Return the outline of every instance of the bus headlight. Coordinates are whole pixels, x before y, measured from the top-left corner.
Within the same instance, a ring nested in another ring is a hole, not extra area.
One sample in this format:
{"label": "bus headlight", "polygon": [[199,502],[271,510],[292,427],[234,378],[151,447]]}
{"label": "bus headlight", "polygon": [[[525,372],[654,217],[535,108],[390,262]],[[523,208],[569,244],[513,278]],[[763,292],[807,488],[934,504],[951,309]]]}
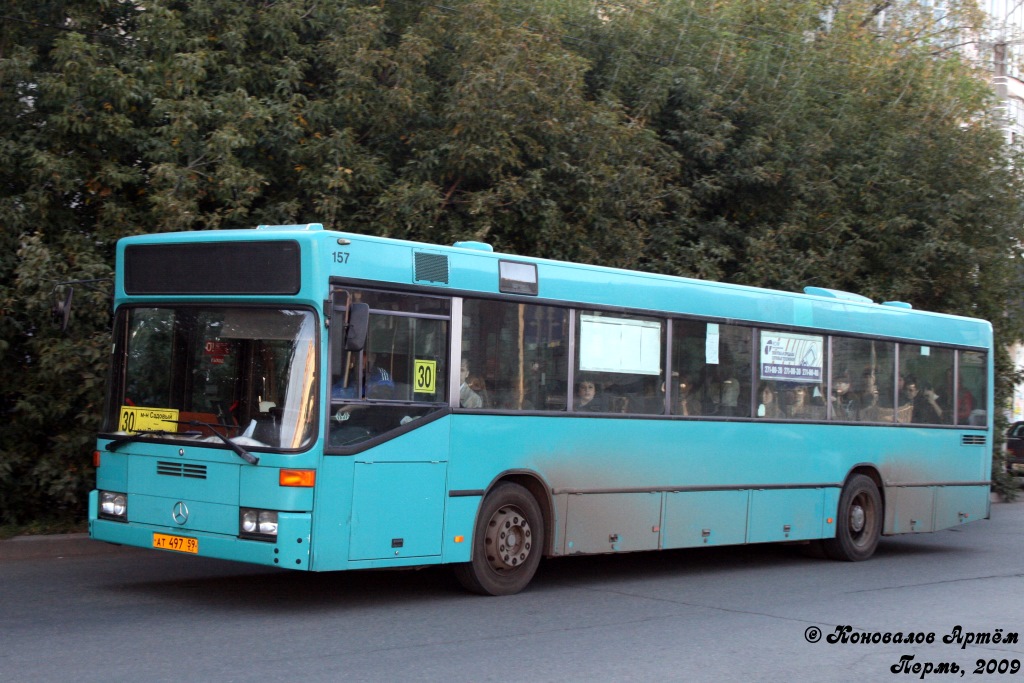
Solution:
{"label": "bus headlight", "polygon": [[241,508],[239,519],[239,536],[255,540],[276,541],[278,528],[278,513],[274,511]]}
{"label": "bus headlight", "polygon": [[125,493],[106,491],[99,491],[99,504],[98,515],[100,518],[124,522],[127,521],[127,497]]}

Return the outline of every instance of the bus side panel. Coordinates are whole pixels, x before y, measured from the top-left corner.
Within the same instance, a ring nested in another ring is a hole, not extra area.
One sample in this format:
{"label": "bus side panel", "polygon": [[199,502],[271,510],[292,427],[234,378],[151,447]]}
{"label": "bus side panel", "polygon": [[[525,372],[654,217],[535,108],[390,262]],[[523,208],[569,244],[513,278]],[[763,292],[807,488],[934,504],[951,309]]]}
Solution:
{"label": "bus side panel", "polygon": [[774,490],[755,490],[751,492],[749,531],[747,541],[751,543],[814,539],[822,536],[822,519],[824,515],[824,489],[776,489]]}
{"label": "bus side panel", "polygon": [[[751,490],[764,486],[788,490],[793,485],[811,486],[810,490],[796,489],[786,503],[798,506],[789,519],[764,522],[778,529],[778,540],[786,540],[784,525],[790,524],[789,539],[829,536],[835,531],[825,526],[825,512],[834,517],[838,493],[832,491],[826,507],[821,484],[839,486],[854,461],[828,438],[839,435],[832,425],[811,425],[798,429],[756,423],[518,415],[452,415],[452,459],[449,469],[449,490],[486,490],[503,471],[533,472],[551,489],[553,553],[613,552],[631,549],[686,547],[746,542]],[[758,540],[775,539],[767,530],[753,535]],[[664,518],[658,516],[658,499],[663,499]],[[771,513],[771,502],[761,507]],[[677,490],[706,488],[719,490]]]}
{"label": "bus side panel", "polygon": [[663,533],[663,548],[679,548],[718,545],[743,544],[746,539],[750,491],[735,491],[672,492],[666,495],[666,510]]}
{"label": "bus side panel", "polygon": [[364,560],[438,556],[441,551],[441,534],[445,497],[446,462],[406,462],[400,463],[356,462],[353,483],[350,550],[349,560]]}
{"label": "bus side panel", "polygon": [[824,491],[824,509],[826,516],[822,521],[822,527],[821,538],[835,538],[837,528],[835,523],[838,516],[838,506],[842,491],[838,488],[826,488]]}
{"label": "bus side panel", "polygon": [[[874,467],[885,483],[885,534],[933,530],[936,514],[932,488],[948,481],[974,482],[984,464],[985,448],[964,449],[959,430],[946,429],[819,424],[784,425],[767,422],[646,419],[519,415],[456,415],[452,416],[453,457],[449,469],[449,489],[484,492],[503,471],[533,472],[550,488],[554,515],[552,553],[580,553],[580,533],[591,534],[590,552],[613,552],[625,548],[623,532],[636,539],[638,530],[657,523],[637,501],[651,492],[664,494],[664,516],[661,522],[661,548],[834,537],[841,487],[854,467]],[[962,511],[942,498],[939,518]],[[984,515],[981,495],[967,512],[971,519]],[[621,541],[615,549],[609,538],[618,533]]]}
{"label": "bus side panel", "polygon": [[938,530],[953,527],[967,522],[985,518],[988,512],[990,493],[989,487],[956,487],[949,486],[937,488],[935,494],[935,512],[934,529]]}
{"label": "bus side panel", "polygon": [[314,545],[314,554],[312,560],[313,569],[319,571],[339,570],[346,569],[349,555],[350,521],[352,501],[352,487],[354,464],[354,458],[350,456],[339,456],[325,455],[318,473],[313,533]]}
{"label": "bus side panel", "polygon": [[619,493],[576,495],[569,495],[565,548],[567,553],[604,553],[626,551],[653,550],[659,548],[661,523],[662,494],[653,492]]}
{"label": "bus side panel", "polygon": [[445,507],[445,520],[443,537],[443,561],[448,563],[470,562],[471,556],[473,532],[477,513],[482,500],[482,496],[476,495],[462,495],[448,498]]}
{"label": "bus side panel", "polygon": [[326,570],[365,567],[407,566],[416,563],[431,564],[440,562],[446,498],[445,491],[448,458],[449,418],[442,418],[356,455],[325,455],[317,487],[315,534],[317,551],[313,561],[316,570]]}
{"label": "bus side panel", "polygon": [[929,532],[933,530],[933,521],[934,491],[933,487],[887,487],[885,491],[886,506],[883,533],[892,534]]}
{"label": "bus side panel", "polygon": [[968,522],[985,518],[988,512],[990,488],[986,486],[921,486],[917,487],[887,487],[886,492],[886,513],[883,533],[890,534],[930,532],[953,527]]}

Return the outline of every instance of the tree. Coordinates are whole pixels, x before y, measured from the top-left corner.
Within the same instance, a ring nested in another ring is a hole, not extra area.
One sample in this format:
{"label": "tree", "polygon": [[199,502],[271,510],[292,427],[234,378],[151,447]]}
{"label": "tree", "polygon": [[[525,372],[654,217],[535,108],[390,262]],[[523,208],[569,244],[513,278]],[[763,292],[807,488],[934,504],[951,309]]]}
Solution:
{"label": "tree", "polygon": [[792,290],[815,285],[859,292],[878,300],[903,300],[925,309],[975,316],[993,320],[997,343],[997,406],[1004,405],[1014,378],[1004,348],[1023,334],[1021,318],[1007,305],[1020,283],[1021,150],[1007,147],[996,119],[986,72],[978,72],[954,47],[977,34],[982,22],[975,2],[943,3],[947,13],[937,18],[932,5],[846,1],[831,3],[826,13],[818,2],[756,3],[737,0],[718,3],[608,3],[609,25],[596,31],[591,58],[596,66],[593,80],[622,99],[626,110],[646,118],[679,159],[673,182],[689,191],[691,211],[657,223],[646,263],[652,269]]}
{"label": "tree", "polygon": [[438,242],[483,238],[500,250],[792,289],[815,285],[857,290],[878,299],[903,299],[918,307],[988,317],[1004,341],[1022,337],[1019,314],[1005,305],[1007,278],[1019,281],[1020,164],[985,113],[989,104],[985,82],[949,48],[960,28],[976,21],[967,2],[939,22],[915,5],[842,1],[823,12],[821,2],[766,3],[742,0],[708,2],[459,0],[441,5],[414,2],[178,0],[78,2],[12,0],[0,30],[0,212],[5,228],[0,234],[0,407],[9,418],[0,449],[0,519],[24,519],[63,505],[78,509],[91,482],[88,451],[98,420],[110,320],[105,290],[76,288],[74,335],[64,338],[46,317],[56,281],[109,277],[117,238],[143,232],[249,227],[261,223],[321,222],[332,228]]}

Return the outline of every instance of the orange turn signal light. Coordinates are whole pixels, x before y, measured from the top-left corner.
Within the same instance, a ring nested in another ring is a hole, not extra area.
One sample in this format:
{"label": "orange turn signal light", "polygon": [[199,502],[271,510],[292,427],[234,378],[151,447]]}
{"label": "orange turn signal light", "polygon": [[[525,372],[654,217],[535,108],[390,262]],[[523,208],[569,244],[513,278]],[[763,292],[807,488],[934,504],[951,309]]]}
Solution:
{"label": "orange turn signal light", "polygon": [[92,455],[93,467],[95,468],[99,468],[101,460],[101,452],[98,450],[94,450]]}
{"label": "orange turn signal light", "polygon": [[279,484],[283,487],[313,487],[315,483],[316,470],[304,470],[282,469],[279,476]]}

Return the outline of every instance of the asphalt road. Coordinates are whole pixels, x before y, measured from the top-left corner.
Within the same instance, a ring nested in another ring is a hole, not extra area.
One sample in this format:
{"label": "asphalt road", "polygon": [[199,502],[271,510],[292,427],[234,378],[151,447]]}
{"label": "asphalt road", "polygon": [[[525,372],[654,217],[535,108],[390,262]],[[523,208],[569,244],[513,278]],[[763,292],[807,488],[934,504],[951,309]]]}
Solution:
{"label": "asphalt road", "polygon": [[[102,545],[79,538],[0,542],[0,681],[497,681],[753,681],[1024,680],[1024,503],[994,504],[992,518],[934,534],[884,539],[874,559],[860,564],[808,559],[794,547],[762,546],[548,560],[527,592],[504,599],[465,595],[444,567],[418,571],[309,574]],[[1017,635],[1017,643],[957,643],[956,628],[967,638]],[[845,625],[849,630],[848,642],[829,643]]]}

